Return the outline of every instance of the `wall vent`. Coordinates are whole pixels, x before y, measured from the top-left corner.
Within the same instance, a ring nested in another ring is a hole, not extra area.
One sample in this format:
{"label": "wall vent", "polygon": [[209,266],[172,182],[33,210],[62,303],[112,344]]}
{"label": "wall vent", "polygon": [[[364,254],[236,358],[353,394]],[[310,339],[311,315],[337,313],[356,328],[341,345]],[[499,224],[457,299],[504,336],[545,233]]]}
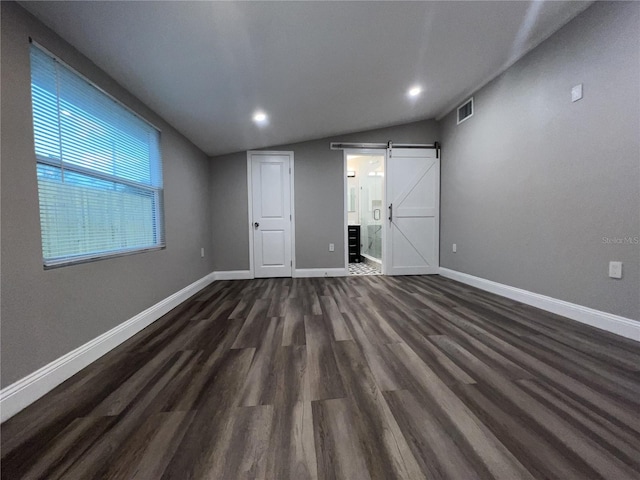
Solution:
{"label": "wall vent", "polygon": [[469,99],[457,108],[457,124],[459,124],[466,120],[472,116],[474,112],[474,106],[473,97]]}

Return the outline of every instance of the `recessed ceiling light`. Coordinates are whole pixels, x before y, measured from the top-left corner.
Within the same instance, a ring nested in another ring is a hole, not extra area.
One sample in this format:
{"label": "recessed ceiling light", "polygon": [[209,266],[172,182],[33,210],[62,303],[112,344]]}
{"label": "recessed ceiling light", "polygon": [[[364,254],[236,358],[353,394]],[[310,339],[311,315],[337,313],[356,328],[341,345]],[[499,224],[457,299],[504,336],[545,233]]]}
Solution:
{"label": "recessed ceiling light", "polygon": [[253,121],[256,123],[261,124],[266,122],[268,118],[267,114],[261,111],[258,111],[254,113],[253,117]]}
{"label": "recessed ceiling light", "polygon": [[422,93],[422,88],[419,86],[413,86],[408,90],[407,95],[412,98],[414,98],[418,96]]}

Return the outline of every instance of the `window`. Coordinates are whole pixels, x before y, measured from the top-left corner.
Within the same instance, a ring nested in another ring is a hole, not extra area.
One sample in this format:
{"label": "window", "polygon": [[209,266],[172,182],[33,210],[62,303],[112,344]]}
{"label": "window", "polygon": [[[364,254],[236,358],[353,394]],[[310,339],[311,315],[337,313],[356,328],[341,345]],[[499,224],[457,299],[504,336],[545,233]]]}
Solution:
{"label": "window", "polygon": [[159,142],[159,131],[45,51],[32,43],[31,48],[31,78],[34,136],[40,209],[43,259],[45,268],[80,262],[164,246],[162,169]]}

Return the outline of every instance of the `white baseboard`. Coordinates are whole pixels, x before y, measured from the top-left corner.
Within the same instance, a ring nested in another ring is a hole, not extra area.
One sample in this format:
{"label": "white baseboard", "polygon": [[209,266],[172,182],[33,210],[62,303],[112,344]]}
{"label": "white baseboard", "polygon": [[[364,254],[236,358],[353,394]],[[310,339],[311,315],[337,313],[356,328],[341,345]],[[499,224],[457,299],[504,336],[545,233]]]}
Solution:
{"label": "white baseboard", "polygon": [[250,270],[238,270],[234,271],[218,271],[214,272],[216,280],[236,280],[253,279],[254,277]]}
{"label": "white baseboard", "polygon": [[505,297],[563,316],[630,339],[640,342],[640,321],[635,320],[572,303],[502,284],[460,272],[441,267],[440,275],[478,288]]}
{"label": "white baseboard", "polygon": [[348,276],[348,269],[342,268],[316,268],[312,269],[295,269],[295,278],[321,277],[339,277]]}
{"label": "white baseboard", "polygon": [[78,372],[122,343],[158,319],[184,301],[211,283],[216,279],[216,274],[212,273],[200,279],[152,306],[128,320],[21,379],[0,391],[0,423],[5,421],[32,403]]}
{"label": "white baseboard", "polygon": [[[343,268],[325,268],[327,269],[318,268],[316,269],[295,269],[292,276],[296,278],[319,277],[335,277],[348,276],[348,271]],[[236,271],[218,271],[214,272],[216,280],[242,280],[255,278],[250,270],[238,270]]]}

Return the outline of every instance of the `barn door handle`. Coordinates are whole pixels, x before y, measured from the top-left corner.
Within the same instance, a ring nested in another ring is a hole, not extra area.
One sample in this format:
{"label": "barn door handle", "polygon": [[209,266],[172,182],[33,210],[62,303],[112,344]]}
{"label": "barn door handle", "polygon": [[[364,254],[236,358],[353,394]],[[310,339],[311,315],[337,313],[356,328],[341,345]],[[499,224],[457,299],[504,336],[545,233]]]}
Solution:
{"label": "barn door handle", "polygon": [[259,226],[259,223],[257,222],[254,223],[254,227],[256,230]]}
{"label": "barn door handle", "polygon": [[392,221],[393,215],[393,207],[391,203],[388,208],[389,208],[389,221]]}

